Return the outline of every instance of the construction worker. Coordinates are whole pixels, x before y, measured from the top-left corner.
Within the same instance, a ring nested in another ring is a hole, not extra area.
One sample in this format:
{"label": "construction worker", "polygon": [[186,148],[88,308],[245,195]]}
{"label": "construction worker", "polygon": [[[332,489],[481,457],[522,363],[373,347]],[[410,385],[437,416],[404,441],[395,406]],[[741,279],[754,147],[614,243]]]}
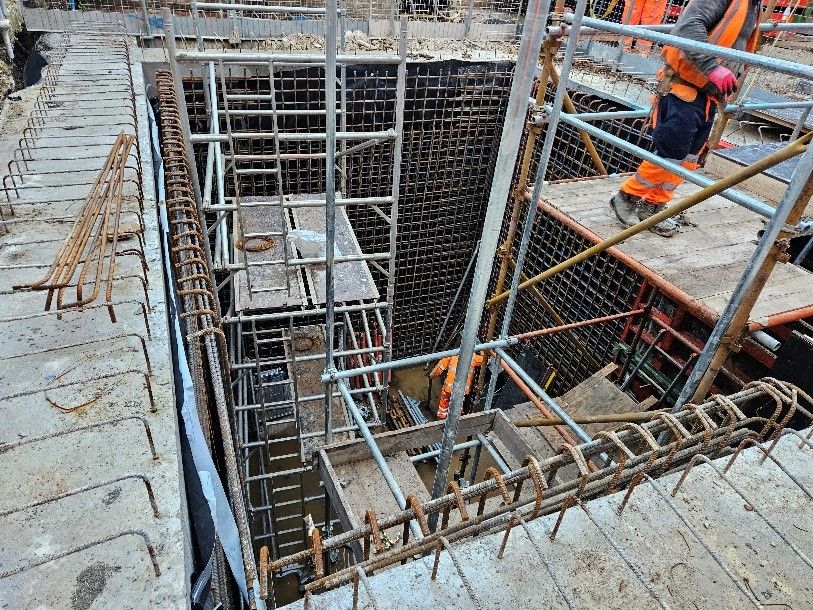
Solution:
{"label": "construction worker", "polygon": [[[454,356],[442,358],[431,371],[428,376],[431,378],[439,377],[444,371],[447,371],[438,406],[437,415],[437,420],[445,420],[448,413],[450,400],[453,388],[458,360],[458,356]],[[464,396],[469,394],[471,389],[474,375],[477,368],[483,364],[484,360],[483,356],[479,354],[474,354],[471,366],[467,376]]]}
{"label": "construction worker", "polygon": [[[729,61],[721,61],[710,55],[667,46],[662,49],[665,65],[658,74],[658,96],[653,99],[652,125],[655,148],[658,155],[691,170],[697,169],[700,156],[710,134],[718,102],[723,102],[736,88],[739,66]],[[690,0],[683,10],[671,33],[677,36],[739,50],[755,51],[757,43],[760,0]],[[624,182],[610,203],[620,223],[630,226],[660,211],[671,201],[675,189],[683,182],[682,178],[649,161],[643,161],[635,174]],[[668,237],[677,233],[680,225],[675,218],[667,218],[650,229],[657,234]]]}
{"label": "construction worker", "polygon": [[[659,25],[663,23],[667,8],[668,0],[626,0],[625,5],[625,9],[622,18],[622,22],[633,26],[640,25]],[[653,42],[640,39],[634,39],[631,37],[624,37],[624,44],[625,50],[631,51],[634,43],[636,50],[650,52]]]}

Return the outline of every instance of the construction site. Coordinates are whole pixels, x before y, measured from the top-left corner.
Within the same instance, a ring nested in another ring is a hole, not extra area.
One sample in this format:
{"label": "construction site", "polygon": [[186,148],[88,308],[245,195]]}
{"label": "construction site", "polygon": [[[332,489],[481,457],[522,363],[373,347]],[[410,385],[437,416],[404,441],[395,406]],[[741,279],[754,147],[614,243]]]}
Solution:
{"label": "construction site", "polygon": [[[813,608],[813,184],[813,6],[804,0],[723,0],[722,25],[740,8],[755,15],[748,47],[739,48],[714,29],[703,42],[682,35],[690,0],[20,0],[0,0],[0,174],[0,410],[0,608],[358,609],[717,608]],[[672,52],[734,66],[730,95],[702,93],[709,133],[696,160],[663,154],[663,84]],[[667,174],[665,202],[625,222],[614,202],[645,170]]]}

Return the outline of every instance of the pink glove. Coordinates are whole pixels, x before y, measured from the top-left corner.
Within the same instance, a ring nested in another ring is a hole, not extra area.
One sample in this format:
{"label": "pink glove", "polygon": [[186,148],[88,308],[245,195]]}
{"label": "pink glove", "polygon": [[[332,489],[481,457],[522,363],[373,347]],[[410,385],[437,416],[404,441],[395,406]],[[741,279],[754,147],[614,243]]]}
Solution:
{"label": "pink glove", "polygon": [[723,66],[718,66],[708,74],[709,80],[716,86],[719,91],[725,95],[730,95],[734,90],[736,86],[736,77],[729,69]]}

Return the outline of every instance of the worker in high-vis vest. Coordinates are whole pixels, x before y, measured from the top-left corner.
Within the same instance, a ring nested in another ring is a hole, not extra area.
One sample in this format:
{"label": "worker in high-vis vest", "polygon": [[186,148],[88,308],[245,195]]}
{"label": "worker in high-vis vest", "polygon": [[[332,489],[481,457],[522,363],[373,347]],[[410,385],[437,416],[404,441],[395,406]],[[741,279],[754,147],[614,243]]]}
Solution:
{"label": "worker in high-vis vest", "polygon": [[[663,23],[667,11],[668,0],[626,0],[624,10],[622,17],[622,22],[631,26],[644,25],[659,25]],[[634,49],[637,51],[642,51],[647,54],[651,49],[653,42],[641,39],[636,39],[632,37],[624,37],[624,48],[629,51]]]}
{"label": "worker in high-vis vest", "polygon": [[[663,50],[664,66],[658,74],[658,95],[653,101],[652,124],[654,145],[658,155],[694,171],[711,132],[718,102],[724,102],[735,89],[741,65],[706,54],[665,46]],[[683,10],[671,33],[676,36],[740,50],[754,51],[757,47],[760,0],[690,0]],[[683,182],[682,178],[648,161],[643,161],[634,175],[621,184],[620,190],[609,202],[622,225],[630,226],[659,212],[671,201],[676,188]],[[674,236],[681,226],[675,218],[668,218],[650,228],[653,232],[666,237]]]}
{"label": "worker in high-vis vest", "polygon": [[[437,420],[445,420],[448,414],[450,400],[454,384],[456,370],[458,362],[458,356],[454,356],[442,358],[436,365],[429,374],[430,379],[438,377],[446,370],[446,375],[442,389],[438,406],[437,415]],[[467,375],[464,397],[470,393],[476,369],[483,364],[485,358],[480,354],[474,354],[471,366]]]}

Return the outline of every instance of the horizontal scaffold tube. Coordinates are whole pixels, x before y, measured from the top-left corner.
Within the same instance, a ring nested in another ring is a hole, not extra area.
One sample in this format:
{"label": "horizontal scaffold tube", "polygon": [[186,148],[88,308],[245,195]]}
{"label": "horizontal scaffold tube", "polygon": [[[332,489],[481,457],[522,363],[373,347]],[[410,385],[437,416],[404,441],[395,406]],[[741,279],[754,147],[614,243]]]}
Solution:
{"label": "horizontal scaffold tube", "polygon": [[[176,62],[183,63],[214,62],[245,64],[261,64],[266,66],[270,63],[285,63],[310,64],[321,65],[325,63],[325,54],[253,52],[178,51],[176,55]],[[396,55],[360,54],[343,54],[336,57],[337,64],[352,65],[396,65],[400,63],[400,58]]]}
{"label": "horizontal scaffold tube", "polygon": [[[665,219],[676,215],[724,191],[729,188],[763,172],[768,169],[804,152],[813,135],[811,132],[780,150],[674,203],[664,210],[606,239],[537,275],[521,283],[517,288],[521,290],[533,286],[557,274],[646,230]],[[493,297],[487,302],[487,306],[493,306],[509,297],[509,292],[507,291]]]}
{"label": "horizontal scaffold tube", "polygon": [[225,11],[244,11],[260,13],[305,14],[320,15],[324,15],[327,10],[323,7],[285,6],[244,4],[236,4],[212,2],[197,2],[192,5],[194,9],[202,10]]}
{"label": "horizontal scaffold tube", "polygon": [[[327,137],[327,133],[283,133],[278,135],[273,132],[234,132],[230,134],[214,134],[210,133],[192,134],[190,140],[192,144],[216,142],[228,143],[230,138],[234,140],[245,139],[274,139],[278,137],[280,141],[324,141]],[[337,140],[384,140],[393,139],[398,135],[393,129],[377,132],[336,132],[335,136]]]}
{"label": "horizontal scaffold tube", "polygon": [[[725,111],[730,113],[787,109],[803,109],[813,107],[813,100],[805,100],[801,101],[779,102],[751,103],[735,103],[729,104],[725,107]],[[627,110],[589,113],[591,112],[569,114],[570,118],[574,118],[582,121],[591,122],[606,120],[616,120],[645,118],[650,115],[651,110],[647,108],[642,108],[637,110]]]}
{"label": "horizontal scaffold tube", "polygon": [[[594,136],[635,155],[640,158],[662,167],[692,183],[702,187],[709,187],[715,184],[713,180],[701,174],[692,171],[675,162],[668,160],[614,135],[584,121],[563,113],[560,117],[560,121],[570,124]],[[772,216],[775,208],[757,199],[737,190],[729,188],[715,194],[717,194],[749,210],[767,218]]]}
{"label": "horizontal scaffold tube", "polygon": [[[475,345],[474,352],[483,352],[512,346],[529,339],[582,327],[615,320],[640,314],[644,310],[638,309],[631,311],[619,313],[583,321],[532,331],[503,339],[499,339]],[[453,349],[445,351],[427,354],[346,370],[336,370],[323,374],[321,378],[323,383],[340,379],[346,379],[360,375],[388,370],[402,369],[425,364],[446,357],[458,355],[460,349]]]}
{"label": "horizontal scaffold tube", "polygon": [[[784,32],[807,33],[813,32],[813,23],[801,22],[794,22],[782,23],[770,21],[759,25],[760,32]],[[670,33],[675,25],[672,24],[639,24],[634,27],[651,31],[665,33]],[[571,26],[563,24],[556,26],[548,26],[547,31],[548,35],[557,36],[566,36],[570,34],[571,30]],[[606,30],[599,29],[592,27],[581,27],[578,32],[580,37],[592,36],[599,34],[606,33]]]}
{"label": "horizontal scaffold tube", "polygon": [[[639,38],[674,47],[736,62],[766,69],[772,72],[778,72],[807,79],[813,79],[813,66],[805,65],[776,58],[714,45],[707,42],[701,42],[648,29],[586,17],[583,17],[582,25],[627,37]],[[565,20],[572,24],[573,15],[565,15]]]}

